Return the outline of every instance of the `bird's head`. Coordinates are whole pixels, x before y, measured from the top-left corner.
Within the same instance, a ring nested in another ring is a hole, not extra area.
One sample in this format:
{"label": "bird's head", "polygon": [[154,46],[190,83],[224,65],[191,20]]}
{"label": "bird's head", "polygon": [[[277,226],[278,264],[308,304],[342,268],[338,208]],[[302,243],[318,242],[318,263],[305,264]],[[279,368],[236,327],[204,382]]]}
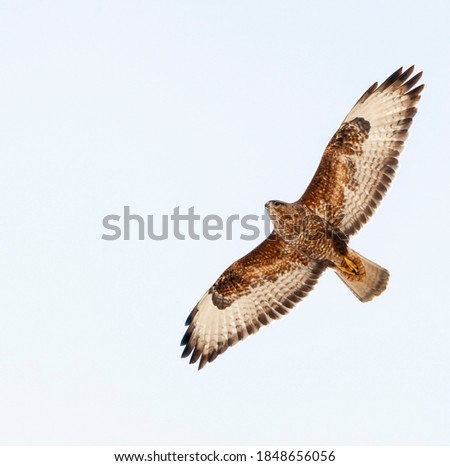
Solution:
{"label": "bird's head", "polygon": [[265,205],[268,214],[274,226],[275,231],[286,240],[291,240],[298,237],[299,231],[301,224],[302,216],[300,210],[298,209],[292,204],[276,200],[270,200]]}
{"label": "bird's head", "polygon": [[266,201],[265,207],[267,212],[270,217],[279,215],[282,213],[286,205],[286,203],[278,200],[271,200],[267,202]]}

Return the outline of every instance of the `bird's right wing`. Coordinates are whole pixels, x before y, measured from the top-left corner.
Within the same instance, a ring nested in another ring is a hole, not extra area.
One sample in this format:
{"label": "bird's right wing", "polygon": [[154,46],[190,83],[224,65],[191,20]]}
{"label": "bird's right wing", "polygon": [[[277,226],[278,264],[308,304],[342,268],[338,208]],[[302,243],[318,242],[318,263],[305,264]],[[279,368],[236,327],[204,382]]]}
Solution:
{"label": "bird's right wing", "polygon": [[180,344],[186,346],[181,357],[187,357],[192,353],[190,363],[194,363],[200,358],[199,369],[239,341],[254,333],[264,326],[288,313],[293,307],[311,291],[325,268],[323,264],[312,260],[298,252],[273,232],[267,239],[252,251],[229,267],[201,299],[189,316],[186,322],[188,328]]}

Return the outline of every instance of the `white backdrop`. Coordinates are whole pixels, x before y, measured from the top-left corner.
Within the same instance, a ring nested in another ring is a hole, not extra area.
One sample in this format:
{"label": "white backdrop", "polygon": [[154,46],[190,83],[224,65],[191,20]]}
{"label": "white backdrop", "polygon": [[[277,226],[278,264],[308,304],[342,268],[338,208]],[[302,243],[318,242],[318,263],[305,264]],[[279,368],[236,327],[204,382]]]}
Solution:
{"label": "white backdrop", "polygon": [[[430,2],[418,8],[409,2],[303,1],[93,1],[0,2],[0,151],[1,244],[0,249],[0,440],[1,444],[237,444],[450,444],[450,308],[448,294],[448,248],[450,63],[447,1]],[[425,91],[392,189],[373,219],[352,242],[352,247],[391,271],[390,287],[381,297],[363,306],[330,271],[323,276],[314,292],[288,316],[228,351],[200,372],[180,358],[184,321],[196,302],[224,269],[262,240],[151,240],[102,240],[104,215],[123,214],[125,204],[140,215],[169,215],[177,205],[184,213],[192,205],[200,215],[261,214],[268,199],[296,200],[303,192],[317,167],[324,147],[348,111],[370,84],[383,80],[397,68],[415,63],[424,73]]]}

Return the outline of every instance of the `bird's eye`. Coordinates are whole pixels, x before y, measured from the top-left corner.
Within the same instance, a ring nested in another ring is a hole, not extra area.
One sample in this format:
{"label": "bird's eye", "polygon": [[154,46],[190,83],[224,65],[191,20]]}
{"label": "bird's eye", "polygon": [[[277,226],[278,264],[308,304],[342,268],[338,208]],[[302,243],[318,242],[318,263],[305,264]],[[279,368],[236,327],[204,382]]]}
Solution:
{"label": "bird's eye", "polygon": [[280,202],[276,201],[275,202],[274,200],[273,205],[276,207],[280,206]]}

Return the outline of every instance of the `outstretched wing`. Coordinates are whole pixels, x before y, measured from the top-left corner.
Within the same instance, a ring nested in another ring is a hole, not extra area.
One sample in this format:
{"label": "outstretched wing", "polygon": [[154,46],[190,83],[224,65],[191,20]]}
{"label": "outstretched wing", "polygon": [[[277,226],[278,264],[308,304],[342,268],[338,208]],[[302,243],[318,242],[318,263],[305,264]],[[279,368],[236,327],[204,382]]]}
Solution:
{"label": "outstretched wing", "polygon": [[372,216],[391,183],[398,164],[398,157],[403,148],[413,118],[417,111],[416,105],[419,100],[423,85],[415,87],[423,73],[419,73],[410,78],[414,70],[413,66],[404,71],[400,68],[378,87],[376,82],[362,96],[345,119],[327,146],[316,173],[306,191],[297,203],[305,205],[315,213],[325,218],[334,226],[347,235],[355,234]]}
{"label": "outstretched wing", "polygon": [[182,357],[187,357],[192,353],[190,363],[194,363],[200,358],[199,369],[239,341],[258,331],[260,327],[266,325],[288,313],[295,305],[309,293],[325,268],[323,264],[309,259],[291,247],[273,232],[267,239],[252,251],[229,267],[202,298],[187,319],[185,324],[189,326],[181,342],[185,347]]}

